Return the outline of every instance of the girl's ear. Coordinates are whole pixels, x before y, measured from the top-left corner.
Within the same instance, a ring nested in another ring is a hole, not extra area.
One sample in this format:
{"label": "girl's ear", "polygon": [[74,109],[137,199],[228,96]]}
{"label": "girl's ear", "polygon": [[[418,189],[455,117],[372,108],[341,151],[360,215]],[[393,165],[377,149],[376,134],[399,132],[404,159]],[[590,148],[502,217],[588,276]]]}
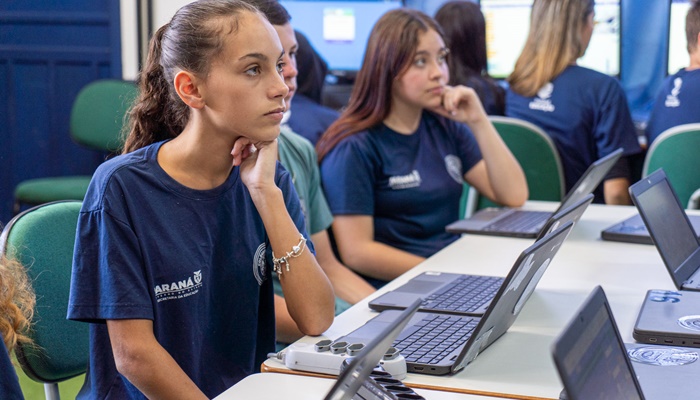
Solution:
{"label": "girl's ear", "polygon": [[174,78],[174,84],[176,92],[183,102],[190,107],[197,109],[200,109],[204,107],[205,103],[198,86],[198,81],[192,73],[185,71],[179,71]]}

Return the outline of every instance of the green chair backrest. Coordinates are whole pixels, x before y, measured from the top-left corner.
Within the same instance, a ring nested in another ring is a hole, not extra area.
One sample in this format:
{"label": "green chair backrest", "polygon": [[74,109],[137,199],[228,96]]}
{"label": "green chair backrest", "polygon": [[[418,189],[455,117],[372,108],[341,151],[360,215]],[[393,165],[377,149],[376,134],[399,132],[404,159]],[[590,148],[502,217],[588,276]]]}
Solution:
{"label": "green chair backrest", "polygon": [[[525,174],[529,191],[529,200],[559,201],[563,198],[565,189],[563,167],[556,146],[550,137],[540,128],[526,121],[514,118],[497,116],[491,116],[490,120],[503,140],[520,164]],[[479,195],[476,204],[476,209],[500,206]],[[477,194],[475,190],[472,190],[472,194]]]}
{"label": "green chair backrest", "polygon": [[692,195],[700,186],[700,123],[676,126],[665,131],[655,139],[648,151],[643,165],[643,176],[646,176],[658,169],[663,168],[673,188],[684,206],[688,207],[689,201]]}
{"label": "green chair backrest", "polygon": [[82,145],[95,149],[114,153],[119,151],[123,144],[122,128],[125,122],[125,115],[139,92],[135,82],[107,79],[92,82],[83,88],[78,94],[72,106],[70,120],[70,131],[72,139]]}
{"label": "green chair backrest", "polygon": [[81,201],[61,201],[40,205],[15,216],[4,229],[0,238],[0,248],[6,256],[17,260],[25,267],[35,290],[37,299],[32,330],[29,335],[34,340],[34,345],[17,345],[16,352],[22,368],[29,377],[40,382],[55,383],[80,375],[86,371],[89,352],[88,324],[66,320],[77,219],[81,205]]}

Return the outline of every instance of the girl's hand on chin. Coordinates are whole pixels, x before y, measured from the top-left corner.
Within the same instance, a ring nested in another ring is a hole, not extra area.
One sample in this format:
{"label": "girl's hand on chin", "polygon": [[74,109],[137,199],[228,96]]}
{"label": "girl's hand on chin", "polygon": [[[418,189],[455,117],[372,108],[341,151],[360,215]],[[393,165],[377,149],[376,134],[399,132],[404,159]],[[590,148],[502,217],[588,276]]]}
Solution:
{"label": "girl's hand on chin", "polygon": [[447,118],[460,122],[468,124],[475,123],[487,117],[476,92],[471,88],[459,85],[454,87],[446,86],[442,98],[441,106],[431,109],[435,112]]}
{"label": "girl's hand on chin", "polygon": [[233,166],[240,166],[241,179],[250,191],[263,188],[269,185],[275,186],[274,179],[276,169],[277,153],[277,140],[266,142],[257,142],[253,143],[250,139],[243,137],[239,137],[235,142],[231,153],[233,157]]}

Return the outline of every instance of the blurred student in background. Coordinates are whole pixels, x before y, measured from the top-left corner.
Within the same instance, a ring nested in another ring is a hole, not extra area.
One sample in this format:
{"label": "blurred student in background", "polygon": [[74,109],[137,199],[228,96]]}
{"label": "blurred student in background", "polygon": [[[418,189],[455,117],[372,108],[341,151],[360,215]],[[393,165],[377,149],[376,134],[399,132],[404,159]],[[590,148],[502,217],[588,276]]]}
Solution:
{"label": "blurred student in background", "polygon": [[450,50],[448,61],[450,76],[449,84],[453,86],[461,84],[473,88],[476,92],[487,114],[492,115],[504,115],[505,109],[505,90],[492,78],[488,75],[487,68],[486,25],[484,17],[478,4],[468,1],[458,0],[444,3],[435,15],[435,19],[444,31],[446,40]]}
{"label": "blurred student in background", "polygon": [[506,115],[528,121],[542,128],[553,140],[557,147],[564,167],[566,190],[570,190],[592,162],[622,147],[624,155],[605,178],[604,183],[594,193],[596,202],[612,204],[630,204],[628,189],[632,176],[629,157],[641,151],[624,93],[619,83],[612,77],[576,65],[577,59],[584,55],[594,29],[594,0],[535,0],[532,9],[530,29],[525,46],[508,81],[510,85],[506,99]]}
{"label": "blurred student in background", "polygon": [[459,237],[445,232],[445,226],[457,219],[463,181],[467,182],[488,198],[509,206],[521,206],[528,197],[526,182],[521,168],[491,124],[474,90],[464,86],[449,86],[448,53],[440,26],[430,17],[417,10],[402,8],[386,12],[372,29],[362,67],[357,76],[348,107],[323,136],[317,145],[324,189],[334,216],[333,231],[343,262],[363,275],[376,279],[376,286],[395,278],[454,241]]}
{"label": "blurred student in background", "polygon": [[646,130],[647,141],[649,145],[662,133],[669,128],[679,125],[693,123],[700,123],[700,45],[700,1],[692,1],[686,17],[686,26],[687,48],[690,60],[688,67],[680,70],[675,74],[666,78],[655,101]]}

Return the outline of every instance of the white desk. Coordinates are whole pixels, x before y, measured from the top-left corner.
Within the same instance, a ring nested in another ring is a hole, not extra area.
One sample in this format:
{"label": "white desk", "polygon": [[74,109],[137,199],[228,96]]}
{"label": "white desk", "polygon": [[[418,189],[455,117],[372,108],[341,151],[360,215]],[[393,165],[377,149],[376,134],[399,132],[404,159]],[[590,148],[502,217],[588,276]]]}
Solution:
{"label": "white desk", "polygon": [[[214,399],[217,400],[239,400],[244,399],[267,400],[322,400],[333,385],[335,380],[322,378],[274,373],[266,373],[264,374],[255,374],[247,377]],[[429,400],[489,400],[494,398],[468,394],[461,394],[421,389],[415,389],[416,393]]]}
{"label": "white desk", "polygon": [[[599,284],[605,289],[624,341],[633,341],[632,332],[639,308],[648,289],[671,289],[675,288],[654,246],[601,241],[600,230],[636,213],[635,207],[591,205],[573,231],[551,264],[519,317],[507,333],[483,352],[474,362],[454,376],[435,376],[411,374],[404,381],[408,386],[528,399],[556,399],[562,387],[550,355],[551,344],[593,288]],[[531,244],[533,240],[473,235],[465,235],[461,239],[387,285],[379,293],[398,287],[412,277],[424,271],[440,271],[505,276],[522,250]],[[366,299],[337,317],[323,338],[335,339],[350,332],[375,315],[368,307]],[[292,372],[277,360],[266,360],[261,369],[282,372]],[[532,202],[527,205],[528,209],[555,209],[555,203]],[[314,343],[322,338],[305,336],[301,341]]]}

